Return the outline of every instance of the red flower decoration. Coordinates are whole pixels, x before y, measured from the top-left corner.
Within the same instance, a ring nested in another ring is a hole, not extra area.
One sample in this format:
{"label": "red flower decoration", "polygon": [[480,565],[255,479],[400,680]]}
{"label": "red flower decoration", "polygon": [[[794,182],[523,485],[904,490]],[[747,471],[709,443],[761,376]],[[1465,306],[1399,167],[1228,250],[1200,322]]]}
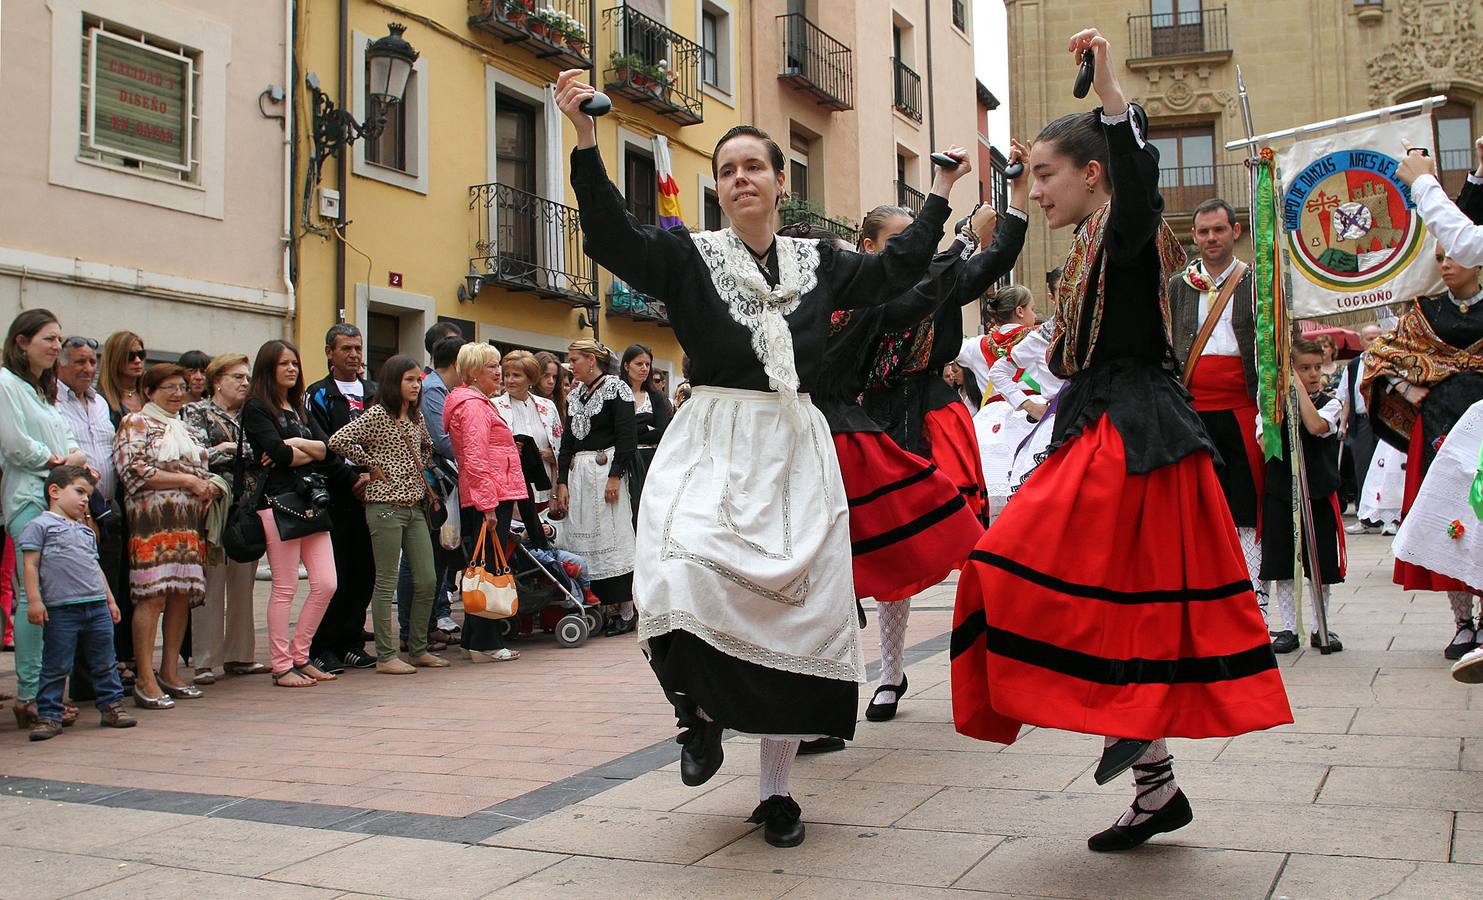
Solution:
{"label": "red flower decoration", "polygon": [[1456,540],[1461,539],[1466,532],[1466,528],[1460,520],[1453,520],[1448,527],[1448,535],[1451,539]]}

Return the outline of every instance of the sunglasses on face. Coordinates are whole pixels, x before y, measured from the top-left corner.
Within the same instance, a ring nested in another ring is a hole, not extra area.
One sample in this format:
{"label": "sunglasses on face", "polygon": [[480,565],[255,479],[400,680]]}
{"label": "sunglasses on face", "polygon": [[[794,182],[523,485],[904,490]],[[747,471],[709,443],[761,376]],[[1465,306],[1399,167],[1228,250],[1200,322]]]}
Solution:
{"label": "sunglasses on face", "polygon": [[147,351],[142,349],[140,350],[132,350],[128,352],[127,359],[132,362],[141,362],[147,359]]}
{"label": "sunglasses on face", "polygon": [[64,339],[62,346],[69,349],[86,346],[95,351],[99,350],[100,344],[98,340],[89,337],[81,336],[71,336]]}

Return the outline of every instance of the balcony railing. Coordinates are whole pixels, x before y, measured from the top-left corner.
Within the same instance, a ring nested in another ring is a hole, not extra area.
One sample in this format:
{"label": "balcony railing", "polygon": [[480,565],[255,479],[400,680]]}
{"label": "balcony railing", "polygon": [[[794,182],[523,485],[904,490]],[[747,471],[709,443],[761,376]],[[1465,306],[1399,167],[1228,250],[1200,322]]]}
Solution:
{"label": "balcony railing", "polygon": [[1127,18],[1129,33],[1129,60],[1147,60],[1167,57],[1218,54],[1229,55],[1231,51],[1227,28],[1227,8],[1198,8],[1169,13],[1131,15]]}
{"label": "balcony railing", "polygon": [[782,65],[778,78],[814,97],[820,105],[835,111],[853,109],[853,52],[800,14],[777,16],[783,40]]}
{"label": "balcony railing", "polygon": [[591,36],[586,33],[591,0],[468,0],[468,25],[473,29],[494,35],[507,44],[520,44],[539,58],[548,59],[559,69],[591,67],[593,60]]}
{"label": "balcony railing", "polygon": [[1235,208],[1242,209],[1249,207],[1250,186],[1247,165],[1243,162],[1203,166],[1169,167],[1160,170],[1160,189],[1165,202],[1165,214],[1170,216],[1189,215],[1201,202],[1217,197],[1225,199]]}
{"label": "balcony railing", "polygon": [[603,30],[611,52],[603,73],[604,90],[650,108],[682,125],[693,125],[703,121],[701,57],[703,48],[656,21],[625,6],[603,10]]}
{"label": "balcony railing", "polygon": [[475,240],[470,265],[484,283],[497,284],[513,290],[530,292],[580,308],[596,304],[595,264],[583,254],[578,210],[507,185],[491,183],[471,186],[469,208],[474,219]]}
{"label": "balcony railing", "polygon": [[920,213],[925,200],[925,194],[900,181],[895,182],[897,201],[897,205],[911,210],[914,215]]}
{"label": "balcony railing", "polygon": [[921,90],[920,75],[898,59],[893,58],[894,76],[894,107],[919,123],[922,121]]}
{"label": "balcony railing", "polygon": [[831,218],[806,205],[785,203],[780,210],[781,220],[784,225],[803,222],[815,227],[826,229],[833,232],[852,244],[859,244],[859,227],[845,218]]}
{"label": "balcony railing", "polygon": [[653,322],[663,327],[670,326],[666,304],[646,294],[636,291],[620,280],[615,278],[612,283],[608,294],[607,315],[612,316],[619,316],[641,321]]}

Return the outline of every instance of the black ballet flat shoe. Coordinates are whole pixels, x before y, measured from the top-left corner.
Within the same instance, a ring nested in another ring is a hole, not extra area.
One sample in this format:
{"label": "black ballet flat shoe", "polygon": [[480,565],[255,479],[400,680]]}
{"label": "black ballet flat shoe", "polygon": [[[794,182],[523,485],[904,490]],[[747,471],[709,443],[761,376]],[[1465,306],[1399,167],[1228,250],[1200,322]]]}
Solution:
{"label": "black ballet flat shoe", "polygon": [[[1328,632],[1329,644],[1329,652],[1334,653],[1343,651],[1344,647],[1337,632],[1331,630]],[[1313,631],[1310,635],[1310,646],[1314,648],[1320,648],[1319,634]]]}
{"label": "black ballet flat shoe", "polygon": [[[896,715],[898,706],[908,686],[908,680],[904,672],[900,684],[895,686],[889,685],[882,685],[876,689],[872,697],[872,701],[867,707],[865,714],[867,720],[874,722],[883,722],[891,720]],[[874,699],[884,692],[895,692],[896,700],[889,703],[876,703]]]}
{"label": "black ballet flat shoe", "polygon": [[1138,847],[1157,834],[1171,832],[1188,825],[1193,819],[1192,809],[1184,793],[1180,789],[1169,802],[1140,824],[1127,826],[1115,825],[1089,838],[1087,847],[1094,852],[1116,852],[1129,850]]}
{"label": "black ballet flat shoe", "polygon": [[1284,654],[1296,651],[1301,644],[1294,632],[1284,630],[1273,635],[1271,647],[1275,654]]}
{"label": "black ballet flat shoe", "polygon": [[805,827],[801,820],[801,808],[789,795],[774,795],[758,805],[747,821],[751,823],[764,825],[764,839],[772,846],[782,848],[796,847],[805,840]]}
{"label": "black ballet flat shoe", "polygon": [[1444,657],[1449,660],[1455,661],[1460,659],[1478,646],[1478,629],[1471,617],[1457,620],[1458,627],[1453,639],[1444,650]]}
{"label": "black ballet flat shoe", "polygon": [[711,779],[719,769],[724,759],[722,744],[723,726],[714,722],[701,722],[681,734],[676,740],[683,745],[680,759],[681,777],[684,784],[692,787],[702,785]]}
{"label": "black ballet flat shoe", "polygon": [[798,751],[798,755],[807,755],[833,752],[845,749],[847,743],[843,738],[835,737],[825,737],[814,740],[801,742]]}
{"label": "black ballet flat shoe", "polygon": [[1151,747],[1152,741],[1133,739],[1119,739],[1105,749],[1100,759],[1094,775],[1097,785],[1104,785],[1128,770]]}
{"label": "black ballet flat shoe", "polygon": [[867,627],[868,623],[865,611],[862,604],[857,597],[856,603],[857,609],[857,618],[858,624],[861,629],[865,629]]}

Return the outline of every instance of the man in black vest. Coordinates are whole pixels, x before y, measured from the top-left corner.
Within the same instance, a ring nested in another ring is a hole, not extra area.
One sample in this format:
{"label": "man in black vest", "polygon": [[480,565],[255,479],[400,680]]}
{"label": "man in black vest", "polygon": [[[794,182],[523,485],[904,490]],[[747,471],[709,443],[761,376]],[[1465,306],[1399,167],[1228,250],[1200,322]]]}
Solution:
{"label": "man in black vest", "polygon": [[[1233,518],[1257,597],[1264,610],[1268,591],[1259,577],[1261,562],[1257,529],[1265,467],[1255,436],[1257,407],[1256,334],[1251,268],[1233,254],[1242,229],[1231,205],[1216,197],[1199,204],[1193,214],[1192,235],[1200,256],[1168,284],[1175,354],[1198,412],[1220,455],[1216,471]],[[1211,323],[1212,310],[1218,317]]]}
{"label": "man in black vest", "polygon": [[[363,502],[364,490],[370,479],[369,472],[342,466],[345,477],[330,481],[331,536],[336,567],[337,587],[311,645],[310,653],[319,669],[336,674],[346,667],[371,668],[377,659],[365,651],[365,621],[374,586],[375,569],[370,554],[370,539]],[[375,385],[359,376],[364,354],[361,332],[356,326],[342,323],[332,326],[326,334],[325,349],[330,374],[307,388],[304,405],[327,435],[331,435],[360,414],[375,396]]]}

